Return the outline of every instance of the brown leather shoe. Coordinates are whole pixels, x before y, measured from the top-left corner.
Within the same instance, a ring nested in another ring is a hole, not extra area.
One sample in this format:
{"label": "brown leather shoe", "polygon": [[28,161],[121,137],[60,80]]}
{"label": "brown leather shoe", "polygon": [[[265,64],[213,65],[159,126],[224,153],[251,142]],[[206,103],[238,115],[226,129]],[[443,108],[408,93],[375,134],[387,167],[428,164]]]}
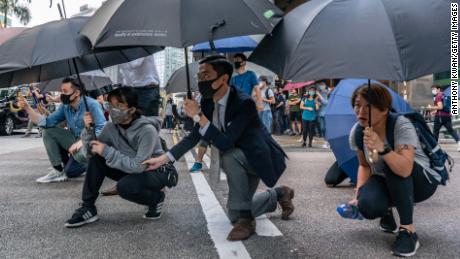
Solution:
{"label": "brown leather shoe", "polygon": [[230,232],[227,238],[227,240],[232,241],[237,241],[244,240],[248,239],[251,235],[255,233],[256,225],[256,223],[254,219],[247,219],[241,218],[235,223],[233,228]]}
{"label": "brown leather shoe", "polygon": [[281,218],[284,220],[288,220],[290,215],[292,214],[294,210],[294,206],[292,202],[292,200],[294,197],[294,191],[293,189],[286,186],[281,186],[283,194],[279,201],[278,201],[282,209],[282,211]]}
{"label": "brown leather shoe", "polygon": [[100,193],[104,196],[109,196],[118,195],[117,189],[116,185],[111,188],[103,191]]}

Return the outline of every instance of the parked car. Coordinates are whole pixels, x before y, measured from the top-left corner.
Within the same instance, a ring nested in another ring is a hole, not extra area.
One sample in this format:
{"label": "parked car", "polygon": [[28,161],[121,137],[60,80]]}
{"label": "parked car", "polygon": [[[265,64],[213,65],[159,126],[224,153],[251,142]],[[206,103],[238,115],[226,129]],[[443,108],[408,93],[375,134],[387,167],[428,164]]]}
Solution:
{"label": "parked car", "polygon": [[[28,86],[20,86],[18,87],[13,87],[6,89],[1,89],[0,92],[0,135],[11,135],[15,129],[20,129],[27,128],[28,121],[28,117],[27,113],[23,110],[16,111],[14,110],[17,99],[18,92],[21,91],[28,101],[31,102],[30,98],[26,97],[28,92]],[[11,109],[13,106],[13,110]]]}

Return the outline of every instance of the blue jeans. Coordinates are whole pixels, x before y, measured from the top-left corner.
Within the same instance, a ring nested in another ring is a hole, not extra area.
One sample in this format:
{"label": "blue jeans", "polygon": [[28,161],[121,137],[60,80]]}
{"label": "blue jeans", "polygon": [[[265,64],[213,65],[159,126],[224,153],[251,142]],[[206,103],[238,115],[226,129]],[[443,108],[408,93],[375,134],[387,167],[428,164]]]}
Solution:
{"label": "blue jeans", "polygon": [[259,112],[259,117],[261,118],[262,122],[263,123],[270,134],[272,133],[272,114],[271,110],[266,110]]}
{"label": "blue jeans", "polygon": [[319,116],[319,121],[320,133],[321,137],[325,138],[325,134],[326,130],[325,125],[325,117],[323,116]]}

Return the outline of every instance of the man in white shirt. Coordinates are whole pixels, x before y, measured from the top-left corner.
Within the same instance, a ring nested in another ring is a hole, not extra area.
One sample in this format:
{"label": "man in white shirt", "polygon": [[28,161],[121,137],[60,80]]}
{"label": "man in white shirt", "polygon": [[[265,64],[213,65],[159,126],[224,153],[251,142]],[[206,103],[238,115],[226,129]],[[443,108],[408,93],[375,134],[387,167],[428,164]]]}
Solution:
{"label": "man in white shirt", "polygon": [[129,86],[134,88],[138,96],[139,106],[145,116],[159,116],[159,100],[160,96],[159,87],[160,82],[153,55],[151,55],[146,57],[137,59],[127,63],[119,65],[119,77],[121,78],[120,82],[124,85]]}

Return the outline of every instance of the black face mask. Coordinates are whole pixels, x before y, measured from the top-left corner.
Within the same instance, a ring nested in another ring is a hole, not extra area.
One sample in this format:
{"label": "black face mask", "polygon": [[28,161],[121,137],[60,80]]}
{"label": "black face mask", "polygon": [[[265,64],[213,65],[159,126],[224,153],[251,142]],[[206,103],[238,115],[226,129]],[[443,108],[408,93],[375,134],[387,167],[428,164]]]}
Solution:
{"label": "black face mask", "polygon": [[72,100],[70,99],[71,97],[75,92],[72,93],[68,95],[64,94],[61,94],[60,98],[62,103],[66,105],[70,104]]}
{"label": "black face mask", "polygon": [[242,62],[234,62],[234,66],[236,70],[237,69],[241,68],[242,64]]}
{"label": "black face mask", "polygon": [[216,89],[214,89],[213,90],[212,85],[219,77],[217,77],[217,78],[205,81],[202,81],[198,82],[198,85],[199,91],[201,95],[204,99],[211,99],[215,93],[219,90],[220,87]]}

